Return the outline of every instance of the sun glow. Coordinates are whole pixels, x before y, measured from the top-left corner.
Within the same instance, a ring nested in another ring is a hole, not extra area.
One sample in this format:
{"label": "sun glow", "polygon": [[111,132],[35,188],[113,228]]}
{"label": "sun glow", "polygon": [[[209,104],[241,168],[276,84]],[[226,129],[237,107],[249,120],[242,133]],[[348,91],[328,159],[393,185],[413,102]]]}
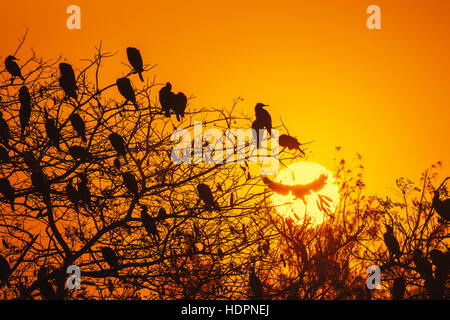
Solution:
{"label": "sun glow", "polygon": [[[339,199],[338,187],[332,173],[324,167],[318,164],[311,162],[299,162],[293,164],[282,170],[277,174],[275,181],[287,185],[305,185],[305,195],[303,199],[295,197],[290,191],[288,195],[282,195],[274,192],[271,198],[274,205],[278,213],[284,217],[291,218],[297,223],[301,223],[308,216],[312,225],[320,225],[333,215],[338,203]],[[314,191],[308,188],[308,184],[318,180],[322,174],[326,176],[325,184]]]}

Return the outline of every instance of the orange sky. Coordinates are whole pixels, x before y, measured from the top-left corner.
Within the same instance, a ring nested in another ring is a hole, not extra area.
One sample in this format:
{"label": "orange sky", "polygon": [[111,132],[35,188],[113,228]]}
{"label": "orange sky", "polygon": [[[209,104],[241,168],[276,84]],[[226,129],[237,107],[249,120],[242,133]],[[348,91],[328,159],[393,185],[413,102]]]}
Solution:
{"label": "orange sky", "polygon": [[[343,146],[346,157],[358,152],[365,158],[366,180],[370,191],[384,194],[394,185],[396,176],[405,176],[417,180],[422,170],[438,160],[444,161],[443,175],[450,175],[449,121],[450,81],[449,36],[450,26],[450,1],[323,0],[319,1],[285,0],[273,1],[257,0],[160,1],[61,0],[0,1],[0,27],[2,31],[1,60],[15,50],[18,37],[22,36],[26,26],[30,28],[29,39],[17,57],[27,58],[32,46],[38,55],[49,57],[63,56],[76,66],[83,64],[79,59],[92,56],[94,47],[102,40],[105,50],[118,51],[118,55],[107,63],[106,76],[111,83],[127,69],[119,62],[126,62],[126,46],[137,46],[141,51],[145,63],[158,64],[156,75],[160,82],[172,81],[174,90],[197,96],[190,106],[229,106],[233,98],[240,96],[246,99],[241,107],[251,113],[256,102],[269,103],[273,119],[278,124],[280,115],[292,134],[302,141],[315,140],[311,160],[331,168],[335,145]],[[66,7],[71,4],[80,5],[82,14],[82,30],[66,29]],[[366,25],[366,7],[374,3],[381,7],[382,30],[367,30]]]}

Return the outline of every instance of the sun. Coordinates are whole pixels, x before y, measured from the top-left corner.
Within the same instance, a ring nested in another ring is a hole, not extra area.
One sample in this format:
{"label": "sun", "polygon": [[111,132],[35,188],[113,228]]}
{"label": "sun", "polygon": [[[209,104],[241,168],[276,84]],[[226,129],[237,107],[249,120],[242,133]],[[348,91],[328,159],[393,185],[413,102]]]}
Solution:
{"label": "sun", "polygon": [[316,163],[310,162],[297,162],[281,170],[277,175],[275,181],[284,185],[306,185],[314,181],[318,181],[322,175],[326,176],[325,183],[314,191],[306,188],[307,192],[303,199],[297,198],[290,192],[286,195],[282,195],[275,192],[271,195],[272,202],[279,214],[287,218],[292,218],[297,224],[303,221],[308,216],[312,225],[320,225],[330,217],[334,212],[337,206],[339,199],[339,190],[332,173],[324,167]]}

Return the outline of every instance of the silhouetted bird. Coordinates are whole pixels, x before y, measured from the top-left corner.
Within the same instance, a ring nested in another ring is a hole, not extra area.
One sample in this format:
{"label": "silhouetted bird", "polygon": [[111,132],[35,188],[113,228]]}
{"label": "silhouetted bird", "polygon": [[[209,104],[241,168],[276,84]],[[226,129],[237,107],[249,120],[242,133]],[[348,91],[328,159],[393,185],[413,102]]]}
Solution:
{"label": "silhouetted bird", "polygon": [[36,159],[31,151],[26,151],[22,153],[24,161],[24,162],[31,171],[41,171],[41,169],[39,161]]}
{"label": "silhouetted bird", "polygon": [[321,174],[319,177],[310,183],[306,184],[286,185],[272,181],[269,178],[265,177],[262,178],[264,183],[273,191],[277,193],[282,195],[286,195],[290,192],[297,198],[306,201],[305,196],[309,195],[313,192],[317,192],[321,190],[326,186],[326,182],[328,178],[325,174]]}
{"label": "silhouetted bird", "polygon": [[157,217],[158,219],[162,219],[165,218],[167,214],[166,211],[163,207],[161,207],[158,212],[158,216]]}
{"label": "silhouetted bird", "polygon": [[221,210],[218,204],[215,200],[211,190],[209,186],[205,184],[201,183],[197,185],[197,190],[199,194],[200,199],[203,201],[207,209],[207,210],[211,211],[214,210],[219,211]]}
{"label": "silhouetted bird", "polygon": [[126,149],[125,142],[122,136],[116,133],[111,133],[110,135],[109,133],[108,139],[115,150],[119,156],[123,156],[126,162],[126,156],[125,158],[126,153]]}
{"label": "silhouetted bird", "polygon": [[53,286],[49,281],[48,276],[48,272],[47,268],[43,267],[38,271],[38,277],[37,275],[38,280],[38,284],[40,292],[40,294],[43,300],[55,300],[57,297],[55,290]]}
{"label": "silhouetted bird", "polygon": [[159,235],[155,221],[148,213],[148,208],[146,205],[142,205],[141,208],[141,218],[142,224],[149,235],[153,238],[155,242],[159,241]]}
{"label": "silhouetted bird", "polygon": [[9,155],[8,150],[7,150],[2,146],[0,144],[0,163],[6,162],[10,161],[10,159]]}
{"label": "silhouetted bird", "polygon": [[298,150],[304,157],[305,153],[300,147],[301,145],[297,139],[291,136],[284,134],[283,134],[279,136],[279,145],[284,148],[289,148],[287,149],[291,150],[295,149]]}
{"label": "silhouetted bird", "polygon": [[6,178],[0,178],[0,192],[6,200],[8,200],[10,204],[12,212],[13,211],[14,213],[14,208],[15,192],[14,188],[11,185],[8,179]]}
{"label": "silhouetted bird", "polygon": [[439,192],[437,189],[435,192],[434,190],[434,195],[432,203],[433,207],[440,217],[446,221],[450,221],[450,198],[443,200],[443,201],[439,199]]}
{"label": "silhouetted bird", "polygon": [[87,142],[86,133],[86,129],[85,124],[83,120],[80,115],[76,113],[72,113],[69,118],[72,126],[82,140],[82,141],[86,143]]}
{"label": "silhouetted bird", "polygon": [[142,57],[139,50],[133,47],[128,47],[126,51],[127,51],[127,54],[128,60],[133,68],[139,75],[140,80],[144,82],[144,79],[142,75],[143,69],[143,62]]}
{"label": "silhouetted bird", "polygon": [[19,98],[20,104],[19,117],[21,129],[21,137],[23,137],[25,129],[29,124],[29,122],[31,114],[31,97],[28,89],[26,86],[22,86],[19,90]]}
{"label": "silhouetted bird", "polygon": [[393,232],[393,228],[392,227],[387,225],[386,228],[387,231],[383,234],[385,244],[388,249],[391,258],[392,257],[399,257],[401,253],[400,250],[400,245]]}
{"label": "silhouetted bird", "polygon": [[53,146],[55,146],[58,151],[61,151],[60,147],[60,143],[61,137],[59,129],[57,126],[56,121],[48,116],[47,110],[45,108],[44,112],[45,120],[45,125],[46,133]]}
{"label": "silhouetted bird", "polygon": [[25,81],[21,73],[21,70],[17,63],[15,61],[19,60],[13,56],[9,55],[5,60],[5,67],[7,71],[11,74],[13,80],[15,77],[19,77],[22,81]]}
{"label": "silhouetted bird", "polygon": [[0,254],[0,282],[7,282],[11,272],[11,269],[9,263],[4,256]]}
{"label": "silhouetted bird", "polygon": [[43,171],[33,171],[31,175],[32,186],[33,185],[37,192],[41,194],[44,200],[44,203],[49,206],[51,204],[50,199],[50,184],[47,177],[44,173]]}
{"label": "silhouetted bird", "polygon": [[67,63],[60,63],[59,66],[61,77],[59,78],[59,82],[60,86],[67,96],[74,98],[76,101],[77,97],[77,90],[78,88],[76,84],[76,80],[75,76],[74,71],[71,65]]}
{"label": "silhouetted bird", "polygon": [[79,180],[77,184],[78,192],[83,203],[89,207],[92,211],[91,198],[91,194],[90,190],[88,186],[88,179],[85,173],[80,173],[78,176]]}
{"label": "silhouetted bird", "polygon": [[395,300],[402,300],[404,297],[406,285],[405,286],[405,281],[403,277],[399,277],[394,280],[393,284],[392,299]]}
{"label": "silhouetted bird", "polygon": [[117,79],[116,84],[121,95],[126,99],[125,103],[129,101],[131,101],[134,105],[137,111],[138,107],[134,90],[129,79],[125,77],[124,77],[122,78]]}
{"label": "silhouetted bird", "polygon": [[263,286],[261,281],[257,276],[255,272],[254,267],[251,267],[251,270],[249,276],[249,285],[255,299],[261,299],[261,298],[263,294]]}
{"label": "silhouetted bird", "polygon": [[76,145],[70,146],[68,151],[72,158],[81,162],[85,162],[91,160],[92,158],[92,156],[89,151],[84,148],[84,147]]}
{"label": "silhouetted bird", "polygon": [[261,103],[257,103],[255,107],[255,114],[256,120],[260,123],[261,127],[266,129],[267,130],[269,135],[271,135],[272,124],[272,120],[270,115],[268,111],[264,109],[264,106],[269,106]]}
{"label": "silhouetted bird", "polygon": [[415,249],[413,253],[413,261],[419,274],[425,279],[432,279],[432,266],[430,262],[424,257],[422,251],[419,249]]}
{"label": "silhouetted bird", "polygon": [[445,288],[446,290],[445,281],[447,279],[437,279],[430,277],[425,280],[425,287],[427,290],[432,300],[441,300],[445,294]]}
{"label": "silhouetted bird", "polygon": [[172,107],[176,115],[178,121],[181,121],[181,118],[184,118],[184,114],[187,104],[187,97],[182,92],[178,92],[178,94],[173,98],[174,100]]}
{"label": "silhouetted bird", "polygon": [[126,173],[122,173],[123,182],[127,190],[136,197],[138,197],[139,193],[138,186],[135,176],[132,173],[128,172],[124,172]]}
{"label": "silhouetted bird", "polygon": [[448,273],[450,270],[450,254],[448,251],[447,254],[446,254],[441,251],[437,249],[432,249],[429,254],[432,262],[436,267],[436,277],[439,278],[446,278]]}
{"label": "silhouetted bird", "polygon": [[104,259],[112,269],[117,269],[119,266],[119,260],[114,250],[108,247],[101,247],[101,250],[102,256]]}
{"label": "silhouetted bird", "polygon": [[165,115],[165,117],[170,117],[170,111],[173,107],[173,106],[175,99],[175,95],[172,91],[172,85],[168,81],[164,87],[160,89],[159,94],[159,98],[162,109]]}
{"label": "silhouetted bird", "polygon": [[80,201],[82,200],[82,196],[81,195],[78,191],[73,185],[72,180],[70,180],[67,185],[66,188],[66,194],[68,198],[72,203],[73,204],[76,211],[78,212],[79,206]]}
{"label": "silhouetted bird", "polygon": [[3,114],[0,110],[0,142],[6,146],[9,146],[10,132],[9,127],[6,121],[3,117]]}

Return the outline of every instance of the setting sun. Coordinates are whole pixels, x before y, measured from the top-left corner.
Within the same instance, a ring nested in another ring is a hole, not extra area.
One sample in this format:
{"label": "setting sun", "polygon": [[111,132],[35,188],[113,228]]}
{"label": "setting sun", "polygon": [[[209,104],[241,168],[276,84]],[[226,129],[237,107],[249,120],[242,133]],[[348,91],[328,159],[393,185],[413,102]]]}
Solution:
{"label": "setting sun", "polygon": [[335,182],[332,173],[324,167],[316,163],[310,162],[297,162],[280,171],[276,177],[276,182],[288,186],[302,186],[303,192],[300,196],[293,190],[286,194],[274,192],[272,196],[272,200],[277,210],[282,216],[292,218],[295,222],[303,221],[306,216],[310,217],[312,225],[318,225],[324,222],[334,212],[339,200],[338,187]]}

